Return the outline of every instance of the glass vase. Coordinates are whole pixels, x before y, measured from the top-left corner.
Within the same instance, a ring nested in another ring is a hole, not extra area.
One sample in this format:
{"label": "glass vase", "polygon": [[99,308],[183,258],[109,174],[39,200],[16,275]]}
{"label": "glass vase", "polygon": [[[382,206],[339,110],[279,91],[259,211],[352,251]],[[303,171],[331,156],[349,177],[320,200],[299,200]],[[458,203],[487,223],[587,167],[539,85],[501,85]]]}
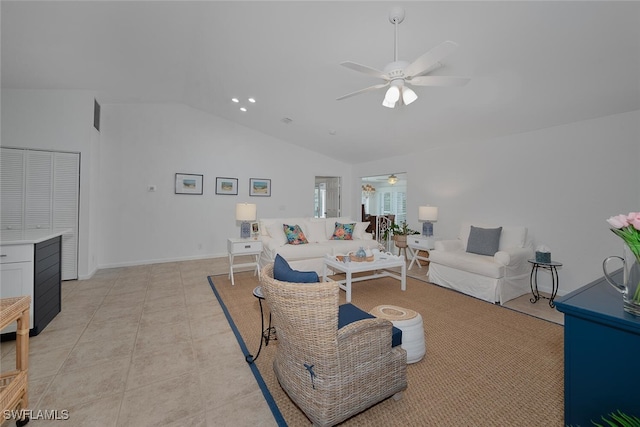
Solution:
{"label": "glass vase", "polygon": [[[624,244],[624,257],[612,256],[605,259],[603,263],[603,268],[606,280],[615,288],[622,293],[623,305],[624,311],[640,317],[640,262],[628,246]],[[623,272],[622,279],[622,283],[618,283],[611,275],[611,273],[608,269],[609,263],[615,259],[622,261]]]}

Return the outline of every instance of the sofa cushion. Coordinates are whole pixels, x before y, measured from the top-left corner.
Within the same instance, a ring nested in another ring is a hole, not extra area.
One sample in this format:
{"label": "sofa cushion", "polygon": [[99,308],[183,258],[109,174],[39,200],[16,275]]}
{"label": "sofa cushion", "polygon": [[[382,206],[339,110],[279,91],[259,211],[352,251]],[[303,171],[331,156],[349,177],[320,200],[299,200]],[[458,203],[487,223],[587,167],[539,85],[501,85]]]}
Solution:
{"label": "sofa cushion", "polygon": [[335,222],[335,228],[331,240],[353,240],[353,232],[355,227],[355,223],[343,224],[344,223]]}
{"label": "sofa cushion", "polygon": [[302,224],[303,231],[304,231],[308,241],[316,243],[327,242],[326,224],[325,226],[326,220],[324,219],[320,219],[310,218]]}
{"label": "sofa cushion", "polygon": [[500,238],[500,250],[508,249],[513,248],[521,248],[525,247],[527,235],[527,228],[523,226],[503,226]]}
{"label": "sofa cushion", "polygon": [[266,227],[268,235],[273,239],[277,246],[284,246],[287,242],[287,238],[283,230],[283,223],[269,223]]}
{"label": "sofa cushion", "polygon": [[353,236],[354,239],[363,239],[365,238],[366,230],[370,224],[370,222],[356,222],[355,225]]}
{"label": "sofa cushion", "polygon": [[294,245],[306,244],[309,243],[304,233],[298,224],[294,225],[283,224],[283,230],[286,236],[288,243]]}
{"label": "sofa cushion", "polygon": [[[338,330],[351,323],[364,319],[375,318],[374,316],[349,303],[339,305],[338,320]],[[392,347],[399,346],[402,342],[402,330],[394,326],[392,327]]]}
{"label": "sofa cushion", "polygon": [[482,255],[492,256],[499,250],[500,238],[502,227],[489,229],[471,226],[466,250],[467,252]]}
{"label": "sofa cushion", "polygon": [[285,282],[300,283],[317,283],[319,280],[318,274],[314,271],[305,272],[294,270],[290,267],[286,260],[278,254],[275,259],[273,272],[274,276],[274,279]]}

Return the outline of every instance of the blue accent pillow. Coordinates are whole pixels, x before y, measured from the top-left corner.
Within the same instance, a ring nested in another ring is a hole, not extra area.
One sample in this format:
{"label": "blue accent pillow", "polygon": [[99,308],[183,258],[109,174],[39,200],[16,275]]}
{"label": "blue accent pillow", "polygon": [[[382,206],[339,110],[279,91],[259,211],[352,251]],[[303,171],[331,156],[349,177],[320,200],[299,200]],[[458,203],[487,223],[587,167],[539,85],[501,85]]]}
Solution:
{"label": "blue accent pillow", "polygon": [[317,283],[319,280],[318,274],[314,271],[305,272],[294,270],[292,269],[284,258],[277,254],[274,263],[274,267],[273,271],[274,275],[274,279],[285,282],[300,283]]}
{"label": "blue accent pillow", "polygon": [[[345,326],[356,321],[363,320],[361,319],[376,318],[374,316],[349,303],[339,306],[338,330]],[[392,347],[402,344],[402,330],[394,326],[392,327]]]}
{"label": "blue accent pillow", "polygon": [[499,249],[499,244],[502,227],[500,227],[493,229],[487,229],[471,226],[466,252],[482,255],[494,256]]}

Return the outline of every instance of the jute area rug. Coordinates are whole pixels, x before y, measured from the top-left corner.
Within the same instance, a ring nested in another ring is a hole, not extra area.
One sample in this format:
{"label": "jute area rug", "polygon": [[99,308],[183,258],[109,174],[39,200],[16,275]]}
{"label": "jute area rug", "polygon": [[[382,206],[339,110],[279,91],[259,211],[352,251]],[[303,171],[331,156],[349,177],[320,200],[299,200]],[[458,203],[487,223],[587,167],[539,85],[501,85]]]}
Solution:
{"label": "jute area rug", "polygon": [[[563,426],[563,326],[495,305],[431,284],[407,277],[407,290],[402,292],[398,280],[385,278],[354,283],[352,290],[352,303],[367,311],[378,305],[389,304],[412,309],[420,313],[423,319],[427,352],[422,360],[407,367],[408,387],[400,401],[388,399],[342,423],[349,426]],[[258,301],[252,293],[259,279],[251,273],[240,273],[235,276],[235,286],[231,286],[226,274],[210,278],[228,310],[250,353],[256,354],[260,342],[260,311]],[[288,426],[303,426],[312,424],[279,386],[271,366],[278,342],[272,341],[263,350],[255,363]],[[268,304],[263,304],[267,318]],[[341,304],[346,294],[341,292]]]}

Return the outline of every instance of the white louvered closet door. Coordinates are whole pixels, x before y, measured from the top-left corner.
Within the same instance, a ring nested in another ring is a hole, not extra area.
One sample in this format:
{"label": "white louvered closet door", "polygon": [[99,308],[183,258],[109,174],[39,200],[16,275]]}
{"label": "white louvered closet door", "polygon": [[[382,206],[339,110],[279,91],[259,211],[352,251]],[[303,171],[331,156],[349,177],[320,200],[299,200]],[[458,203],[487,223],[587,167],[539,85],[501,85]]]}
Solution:
{"label": "white louvered closet door", "polygon": [[78,234],[78,205],[79,183],[79,155],[75,153],[54,153],[53,180],[53,204],[52,214],[53,228],[70,228],[73,233],[62,235],[62,280],[77,279],[77,256]]}
{"label": "white louvered closet door", "polygon": [[23,229],[24,195],[25,174],[24,155],[24,151],[12,149],[2,148],[0,152],[0,228],[4,230],[9,229],[19,230]]}
{"label": "white louvered closet door", "polygon": [[1,151],[0,216],[2,229],[34,229],[67,228],[73,231],[69,234],[62,237],[62,280],[77,279],[78,241],[79,179],[80,157],[79,153],[67,153],[6,148],[2,147]]}
{"label": "white louvered closet door", "polygon": [[52,210],[52,191],[53,153],[41,151],[27,151],[26,176],[25,211],[25,229],[48,229],[52,228],[51,214]]}

